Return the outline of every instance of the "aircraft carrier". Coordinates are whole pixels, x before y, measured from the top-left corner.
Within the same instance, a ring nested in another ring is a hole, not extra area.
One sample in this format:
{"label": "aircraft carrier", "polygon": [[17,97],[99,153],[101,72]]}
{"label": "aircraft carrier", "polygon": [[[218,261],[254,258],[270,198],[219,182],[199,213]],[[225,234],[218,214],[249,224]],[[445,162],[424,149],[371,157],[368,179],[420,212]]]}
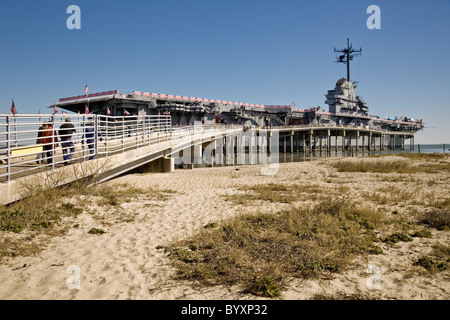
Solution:
{"label": "aircraft carrier", "polygon": [[366,103],[360,96],[356,95],[356,83],[350,80],[350,62],[359,50],[355,50],[347,41],[347,49],[334,50],[343,54],[337,58],[337,63],[343,63],[347,65],[347,78],[338,79],[334,88],[325,93],[328,112],[321,107],[298,108],[294,105],[264,105],[206,98],[201,98],[141,91],[134,91],[123,93],[116,90],[91,94],[87,94],[60,99],[54,106],[76,113],[84,114],[89,113],[116,116],[138,116],[147,115],[170,114],[173,126],[186,126],[201,122],[205,124],[245,124],[263,128],[295,126],[354,127],[384,131],[416,132],[424,128],[422,120],[404,116],[392,118],[384,118],[369,114],[369,109]]}

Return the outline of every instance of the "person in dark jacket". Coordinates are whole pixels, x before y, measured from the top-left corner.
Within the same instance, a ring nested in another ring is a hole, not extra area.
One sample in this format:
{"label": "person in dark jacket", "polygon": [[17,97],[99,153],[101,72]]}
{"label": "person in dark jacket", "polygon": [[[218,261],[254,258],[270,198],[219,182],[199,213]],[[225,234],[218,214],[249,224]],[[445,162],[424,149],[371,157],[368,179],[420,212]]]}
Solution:
{"label": "person in dark jacket", "polygon": [[74,126],[71,122],[71,118],[66,118],[64,124],[60,127],[59,131],[59,135],[61,139],[61,143],[63,152],[64,165],[69,165],[68,161],[72,159],[75,152],[75,149],[74,144],[72,140],[72,135],[77,132],[76,128]]}
{"label": "person in dark jacket", "polygon": [[[86,143],[89,149],[90,155],[91,156],[87,159],[92,161],[95,157],[95,151],[96,139],[94,123],[91,120],[87,125],[84,130],[84,137],[82,143]],[[97,136],[101,138],[101,134],[99,131],[97,135]]]}
{"label": "person in dark jacket", "polygon": [[[41,138],[43,134],[46,124],[44,123],[39,127],[38,132],[38,136],[36,141],[36,145],[41,145]],[[37,164],[43,164],[45,161],[46,153],[42,151],[42,152],[37,154],[36,161]]]}

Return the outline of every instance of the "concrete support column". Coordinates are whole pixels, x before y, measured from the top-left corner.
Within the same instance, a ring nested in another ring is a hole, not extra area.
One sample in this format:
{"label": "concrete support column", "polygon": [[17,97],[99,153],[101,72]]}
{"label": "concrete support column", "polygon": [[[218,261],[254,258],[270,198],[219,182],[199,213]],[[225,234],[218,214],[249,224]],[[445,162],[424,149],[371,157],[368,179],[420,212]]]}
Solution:
{"label": "concrete support column", "polygon": [[355,135],[356,137],[356,152],[358,151],[359,143],[358,143],[360,136],[360,132],[361,131],[357,130]]}
{"label": "concrete support column", "polygon": [[234,165],[235,163],[235,154],[234,149],[236,144],[235,139],[236,141],[236,136],[232,135],[226,137],[225,149],[226,157],[226,164],[230,165]]}
{"label": "concrete support column", "polygon": [[291,131],[291,153],[294,153],[294,131]]}
{"label": "concrete support column", "polygon": [[306,132],[302,135],[303,141],[302,141],[303,143],[302,145],[303,153],[307,152],[306,151]]}
{"label": "concrete support column", "polygon": [[246,136],[242,134],[237,136],[237,145],[236,149],[237,153],[237,164],[240,165],[244,165],[246,164],[245,157],[246,159],[245,148]]}
{"label": "concrete support column", "polygon": [[345,146],[346,142],[345,144],[346,136],[346,132],[347,131],[343,130],[342,141],[342,149],[343,153],[345,150]]}
{"label": "concrete support column", "polygon": [[225,145],[223,137],[219,137],[216,139],[215,158],[215,163],[220,165],[224,164],[224,145]]}
{"label": "concrete support column", "polygon": [[268,131],[268,154],[270,155],[272,152],[272,131],[270,131],[272,130]]}
{"label": "concrete support column", "polygon": [[250,165],[254,165],[257,164],[257,157],[258,153],[257,148],[257,139],[256,132],[252,131],[249,137],[249,145],[248,149],[249,151],[249,163]]}
{"label": "concrete support column", "polygon": [[147,164],[142,167],[142,172],[145,173],[165,173],[174,172],[174,158],[168,157],[164,157],[153,161]]}
{"label": "concrete support column", "polygon": [[319,143],[319,151],[322,152],[322,142],[323,134],[322,132],[318,133],[320,134]]}
{"label": "concrete support column", "polygon": [[335,140],[335,150],[337,154],[338,148],[338,135],[336,131]]}
{"label": "concrete support column", "polygon": [[328,129],[327,132],[327,152],[329,153],[331,150],[331,138],[330,129]]}
{"label": "concrete support column", "polygon": [[198,144],[200,145],[194,145],[192,148],[193,162],[194,166],[195,164],[199,165],[202,164],[203,156],[202,152],[203,154],[202,144]]}
{"label": "concrete support column", "polygon": [[352,150],[353,149],[352,144],[352,134],[350,131],[349,136],[349,149]]}

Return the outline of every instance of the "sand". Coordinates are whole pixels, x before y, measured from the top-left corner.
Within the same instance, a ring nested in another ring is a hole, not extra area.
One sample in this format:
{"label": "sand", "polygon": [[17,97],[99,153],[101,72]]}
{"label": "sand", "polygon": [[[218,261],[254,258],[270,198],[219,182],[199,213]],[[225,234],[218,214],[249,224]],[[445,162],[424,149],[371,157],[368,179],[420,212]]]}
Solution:
{"label": "sand", "polygon": [[[122,203],[119,207],[98,206],[88,198],[84,200],[86,207],[86,212],[65,223],[78,226],[71,229],[63,236],[54,237],[46,241],[44,249],[33,256],[10,258],[2,261],[0,268],[0,299],[97,299],[101,300],[126,299],[153,300],[198,299],[203,300],[262,299],[248,294],[242,294],[238,287],[200,287],[191,282],[173,280],[175,270],[163,250],[157,249],[159,245],[165,246],[176,240],[188,237],[210,222],[220,222],[241,213],[256,210],[274,212],[283,208],[282,204],[262,202],[255,206],[239,205],[225,199],[229,195],[245,192],[237,188],[247,185],[275,183],[311,183],[322,185],[326,188],[346,185],[348,193],[363,200],[365,194],[381,186],[398,186],[399,182],[386,181],[377,174],[339,173],[325,161],[318,161],[281,164],[275,175],[267,176],[261,174],[262,166],[248,166],[178,170],[173,173],[155,174],[131,174],[107,183],[125,184],[142,188],[151,187],[176,191],[164,200],[130,195],[130,201]],[[434,243],[449,243],[449,232],[433,230],[433,238],[416,238],[411,242],[401,242],[392,246],[381,244],[385,254],[356,259],[353,267],[328,279],[310,280],[292,280],[279,299],[297,300],[310,299],[319,296],[334,297],[354,295],[371,299],[448,299],[450,295],[449,271],[431,274],[412,264],[418,257],[429,252]],[[418,174],[407,181],[421,187],[412,192],[436,192],[435,199],[448,197],[448,191],[449,174],[439,176],[442,181],[431,191],[422,186],[434,185],[428,181],[437,181],[436,175]],[[404,211],[409,208],[386,205],[384,209],[388,212],[395,210]],[[88,234],[92,227],[100,228],[107,232],[100,235]],[[134,218],[129,221],[120,216],[121,212]],[[300,204],[309,205],[314,202],[304,198]]]}

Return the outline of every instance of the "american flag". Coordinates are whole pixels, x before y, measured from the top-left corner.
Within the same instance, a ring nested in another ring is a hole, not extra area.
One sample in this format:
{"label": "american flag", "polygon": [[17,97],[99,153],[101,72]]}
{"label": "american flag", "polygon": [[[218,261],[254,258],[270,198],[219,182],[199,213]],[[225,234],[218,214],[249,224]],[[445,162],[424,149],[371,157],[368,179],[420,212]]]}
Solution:
{"label": "american flag", "polygon": [[125,116],[129,116],[130,114],[125,108],[123,112],[123,113]]}
{"label": "american flag", "polygon": [[89,109],[86,103],[85,108],[85,114],[89,114]]}
{"label": "american flag", "polygon": [[53,115],[58,113],[58,108],[57,110],[56,104],[54,104],[53,113]]}
{"label": "american flag", "polygon": [[107,115],[110,115],[111,113],[110,109],[109,108],[108,106],[107,109]]}
{"label": "american flag", "polygon": [[14,100],[12,100],[12,104],[10,109],[11,113],[15,116],[17,114],[17,110],[15,106]]}
{"label": "american flag", "polygon": [[84,92],[87,93],[89,92],[88,85],[86,85]]}

